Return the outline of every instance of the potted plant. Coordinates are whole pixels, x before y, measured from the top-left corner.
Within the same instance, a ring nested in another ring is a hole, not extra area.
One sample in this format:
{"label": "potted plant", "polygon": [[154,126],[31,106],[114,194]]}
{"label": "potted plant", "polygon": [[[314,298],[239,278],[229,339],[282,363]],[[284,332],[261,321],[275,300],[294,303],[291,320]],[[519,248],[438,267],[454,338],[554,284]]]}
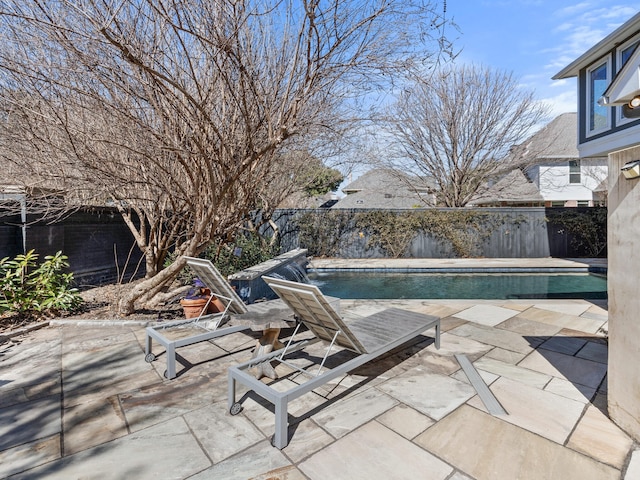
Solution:
{"label": "potted plant", "polygon": [[[209,314],[223,312],[225,308],[224,304],[211,293],[210,289],[208,289],[200,279],[194,277],[193,286],[189,291],[185,297],[180,300],[180,303],[183,308],[186,319],[195,318],[203,314]],[[206,306],[206,312],[203,312]]]}

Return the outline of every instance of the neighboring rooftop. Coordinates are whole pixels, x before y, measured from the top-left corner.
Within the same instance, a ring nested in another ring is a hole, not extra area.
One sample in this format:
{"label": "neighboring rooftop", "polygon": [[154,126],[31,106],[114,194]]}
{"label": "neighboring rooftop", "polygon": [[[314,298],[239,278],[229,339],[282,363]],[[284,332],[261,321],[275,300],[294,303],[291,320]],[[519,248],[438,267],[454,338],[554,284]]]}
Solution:
{"label": "neighboring rooftop", "polygon": [[335,209],[346,208],[373,208],[406,209],[432,206],[432,198],[433,184],[420,177],[407,175],[393,170],[383,169],[374,169],[364,174],[346,186],[342,190],[346,195],[331,207]]}
{"label": "neighboring rooftop", "polygon": [[535,205],[545,202],[540,192],[536,185],[531,182],[520,169],[515,169],[509,173],[487,190],[469,203],[470,206],[499,205],[503,203]]}
{"label": "neighboring rooftop", "polygon": [[519,165],[529,165],[539,163],[545,160],[556,160],[578,159],[579,155],[577,147],[577,113],[572,112],[570,113],[564,113],[556,117],[551,121],[521,144],[513,149],[512,158],[517,161]]}
{"label": "neighboring rooftop", "polygon": [[537,166],[565,166],[569,160],[579,160],[579,153],[577,147],[577,116],[575,112],[560,114],[521,144],[513,148],[510,156],[507,161],[517,167],[504,176],[486,190],[480,193],[469,204],[478,206],[515,205],[525,205],[529,206],[544,205],[545,199],[541,193],[538,186],[533,180],[536,174],[532,173]]}

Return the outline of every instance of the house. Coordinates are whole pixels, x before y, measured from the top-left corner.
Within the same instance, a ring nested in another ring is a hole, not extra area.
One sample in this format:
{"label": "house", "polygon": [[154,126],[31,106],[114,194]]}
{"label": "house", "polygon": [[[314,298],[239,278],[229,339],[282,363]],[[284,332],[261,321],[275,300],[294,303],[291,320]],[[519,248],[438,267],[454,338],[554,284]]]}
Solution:
{"label": "house", "polygon": [[[630,82],[635,81],[635,92],[640,91],[638,75],[638,64],[640,52],[636,52],[636,48],[640,42],[640,12],[564,68],[553,77],[554,81],[558,79],[578,78],[578,139],[577,146],[581,159],[600,156],[623,149],[636,143],[640,129],[640,118],[629,117],[625,115],[625,107],[635,95],[628,93],[630,87],[633,94],[633,89]],[[621,77],[615,83],[624,89],[606,92],[619,72],[622,73],[629,82],[623,82]],[[629,63],[624,73],[622,70]]]}
{"label": "house", "polygon": [[640,297],[637,279],[640,267],[640,97],[640,13],[626,22],[555,75],[554,79],[578,78],[578,133],[577,146],[581,159],[608,155],[608,346],[607,403],[609,416],[636,441],[640,441],[640,323],[637,317],[640,310]]}
{"label": "house", "polygon": [[391,209],[405,209],[430,207],[435,205],[434,185],[422,178],[408,175],[394,170],[380,168],[372,170],[362,175],[341,190],[346,195],[337,202],[330,208],[337,209],[374,209],[378,208]]}
{"label": "house", "polygon": [[507,161],[519,166],[481,194],[468,205],[477,206],[507,206],[586,207],[603,205],[606,201],[607,156],[580,159],[577,147],[577,113],[564,113],[553,120],[521,144],[513,148],[510,156]]}
{"label": "house", "polygon": [[545,201],[538,188],[525,174],[521,169],[517,168],[508,173],[492,186],[468,203],[468,206],[485,207],[503,207],[507,206],[520,207],[531,207],[544,206]]}

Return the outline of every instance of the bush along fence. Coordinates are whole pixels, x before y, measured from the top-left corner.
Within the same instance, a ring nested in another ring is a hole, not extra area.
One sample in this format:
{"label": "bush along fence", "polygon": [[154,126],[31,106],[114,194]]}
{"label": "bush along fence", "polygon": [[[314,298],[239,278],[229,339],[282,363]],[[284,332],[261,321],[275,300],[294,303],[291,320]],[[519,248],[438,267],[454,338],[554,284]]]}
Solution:
{"label": "bush along fence", "polygon": [[305,247],[311,256],[349,258],[452,258],[475,257],[497,258],[586,257],[606,257],[606,208],[532,208],[478,208],[391,210],[334,210],[328,209],[306,210],[280,210],[274,217],[280,231],[282,251]]}
{"label": "bush along fence", "polygon": [[38,265],[38,255],[32,250],[24,254],[17,255],[13,260],[8,257],[0,258],[0,317],[6,313],[20,315],[26,317],[40,317],[57,315],[64,311],[73,311],[81,304],[82,300],[77,290],[71,286],[73,282],[73,274],[62,271],[69,266],[66,256],[59,252],[54,255],[48,256]]}

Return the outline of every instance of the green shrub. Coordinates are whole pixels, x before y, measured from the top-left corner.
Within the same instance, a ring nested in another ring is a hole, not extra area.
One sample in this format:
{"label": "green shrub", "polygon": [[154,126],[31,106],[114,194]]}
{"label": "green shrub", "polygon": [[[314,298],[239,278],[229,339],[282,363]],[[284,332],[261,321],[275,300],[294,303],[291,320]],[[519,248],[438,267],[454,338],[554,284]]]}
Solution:
{"label": "green shrub", "polygon": [[607,246],[607,208],[591,207],[580,210],[578,209],[558,209],[558,211],[550,209],[545,220],[565,229],[570,236],[571,246],[576,250],[576,254],[583,256],[595,257],[606,256]]}
{"label": "green shrub", "polygon": [[224,277],[258,264],[273,258],[278,254],[276,246],[269,244],[267,240],[253,233],[241,233],[236,236],[233,242],[217,243],[211,244],[203,253],[201,257],[211,260]]}
{"label": "green shrub", "polygon": [[[253,233],[239,233],[232,242],[215,242],[209,245],[199,256],[211,261],[224,277],[271,259],[278,255],[278,247],[271,244],[266,240]],[[193,283],[193,275],[188,266],[185,266],[177,276],[178,282],[183,285],[187,285]],[[165,267],[169,266],[175,259],[175,254],[172,253],[167,256],[165,263]]]}
{"label": "green shrub", "polygon": [[67,257],[60,252],[52,256],[46,256],[44,261],[37,267],[37,261],[38,255],[32,250],[23,255],[19,255],[12,259],[6,257],[0,260],[0,288],[2,292],[0,296],[0,314],[7,312],[32,317],[47,315],[55,315],[64,311],[68,312],[77,309],[82,302],[77,289],[71,287],[73,280],[73,273],[63,273],[64,268],[68,267]]}

